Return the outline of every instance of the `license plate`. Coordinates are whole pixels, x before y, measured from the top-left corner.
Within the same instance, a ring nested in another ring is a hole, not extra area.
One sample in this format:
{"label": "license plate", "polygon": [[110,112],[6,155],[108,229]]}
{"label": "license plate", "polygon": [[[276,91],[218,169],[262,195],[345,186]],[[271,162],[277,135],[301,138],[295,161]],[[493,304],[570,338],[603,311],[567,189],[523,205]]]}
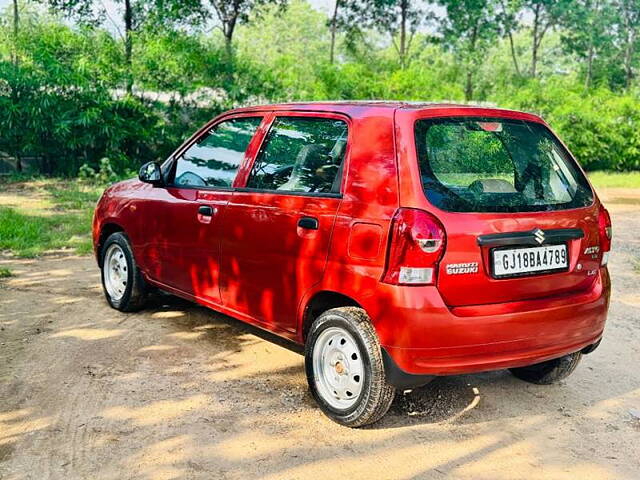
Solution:
{"label": "license plate", "polygon": [[566,244],[526,248],[504,249],[495,249],[492,251],[493,259],[493,273],[495,277],[500,277],[563,270],[568,269],[568,261],[567,248]]}

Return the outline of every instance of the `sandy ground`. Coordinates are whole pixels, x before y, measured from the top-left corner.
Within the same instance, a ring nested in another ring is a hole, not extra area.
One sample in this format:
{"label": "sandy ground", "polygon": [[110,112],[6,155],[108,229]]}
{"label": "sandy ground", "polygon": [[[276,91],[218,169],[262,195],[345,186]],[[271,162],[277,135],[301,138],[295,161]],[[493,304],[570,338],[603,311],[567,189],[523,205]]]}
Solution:
{"label": "sandy ground", "polygon": [[443,377],[418,390],[399,396],[383,421],[367,429],[354,430],[338,426],[323,416],[307,392],[302,356],[292,346],[224,316],[167,296],[158,296],[149,308],[138,314],[125,315],[108,308],[101,293],[98,271],[92,257],[50,256],[31,261],[0,257],[0,266],[11,268],[16,276],[0,281],[0,479],[160,479],[179,478],[218,479],[378,478],[553,479],[640,479],[640,417],[640,374],[640,274],[633,266],[640,258],[640,195],[634,191],[606,191],[615,226],[615,253],[611,261],[614,292],[605,338],[598,351],[586,357],[574,375],[558,385],[544,387],[525,384],[504,371],[468,376]]}

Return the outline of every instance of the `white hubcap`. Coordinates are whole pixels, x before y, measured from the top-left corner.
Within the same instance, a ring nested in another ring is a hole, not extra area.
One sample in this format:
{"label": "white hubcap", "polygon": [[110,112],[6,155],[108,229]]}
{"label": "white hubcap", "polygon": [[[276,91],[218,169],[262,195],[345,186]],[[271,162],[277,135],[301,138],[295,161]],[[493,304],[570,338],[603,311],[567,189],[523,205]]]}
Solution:
{"label": "white hubcap", "polygon": [[351,334],[344,329],[337,327],[330,327],[322,332],[315,343],[313,353],[313,369],[318,393],[328,404],[337,409],[345,409],[351,407],[358,399],[362,391],[364,380],[364,365],[361,353],[355,340]]}
{"label": "white hubcap", "polygon": [[126,289],[128,278],[128,267],[125,255],[121,247],[116,244],[112,244],[108,249],[105,255],[103,268],[104,270],[104,281],[106,290],[112,300],[120,300],[123,296]]}

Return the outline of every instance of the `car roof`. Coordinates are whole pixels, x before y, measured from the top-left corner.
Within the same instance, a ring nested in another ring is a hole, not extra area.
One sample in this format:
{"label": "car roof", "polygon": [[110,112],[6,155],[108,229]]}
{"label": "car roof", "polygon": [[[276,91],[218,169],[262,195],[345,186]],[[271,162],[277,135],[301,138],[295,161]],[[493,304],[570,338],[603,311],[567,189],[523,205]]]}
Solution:
{"label": "car roof", "polygon": [[501,116],[529,117],[533,120],[541,121],[540,117],[534,114],[515,110],[499,108],[495,104],[483,103],[430,102],[420,101],[363,100],[329,100],[325,101],[279,103],[242,107],[235,109],[228,113],[254,112],[259,111],[300,110],[337,112],[359,116],[365,116],[374,110],[381,114],[381,110],[426,111],[431,111],[435,114],[437,109],[439,114],[446,113],[453,115],[462,115],[466,112],[477,115],[483,113],[488,115],[495,113]]}

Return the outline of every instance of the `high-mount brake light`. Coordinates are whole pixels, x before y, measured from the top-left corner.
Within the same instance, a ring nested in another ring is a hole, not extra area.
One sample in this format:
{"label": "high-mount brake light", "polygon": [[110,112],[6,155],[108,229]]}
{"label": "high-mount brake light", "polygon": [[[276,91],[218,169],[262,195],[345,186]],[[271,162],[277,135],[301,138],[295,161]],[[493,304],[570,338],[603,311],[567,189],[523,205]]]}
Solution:
{"label": "high-mount brake light", "polygon": [[611,248],[612,232],[612,226],[609,212],[602,205],[599,211],[598,220],[599,228],[600,248],[602,255],[601,266],[607,265],[609,257],[609,253]]}
{"label": "high-mount brake light", "polygon": [[383,278],[383,282],[401,285],[431,285],[435,283],[438,264],[443,255],[446,242],[446,236],[444,228],[437,218],[425,211],[411,208],[400,208],[396,213],[392,221],[386,271]]}

